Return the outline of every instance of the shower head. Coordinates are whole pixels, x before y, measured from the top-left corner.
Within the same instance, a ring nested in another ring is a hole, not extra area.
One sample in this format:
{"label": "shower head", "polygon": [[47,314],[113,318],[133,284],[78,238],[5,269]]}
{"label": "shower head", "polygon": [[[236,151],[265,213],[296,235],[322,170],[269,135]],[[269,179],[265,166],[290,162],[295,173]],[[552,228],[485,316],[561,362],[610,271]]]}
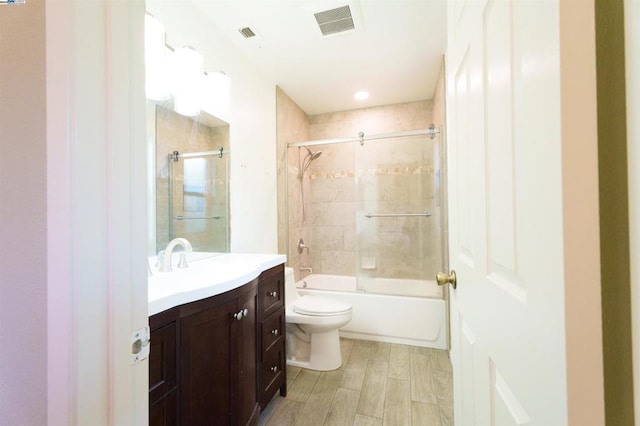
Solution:
{"label": "shower head", "polygon": [[323,151],[311,151],[309,148],[305,147],[304,147],[307,151],[310,158],[310,161],[312,161],[316,159],[321,156],[322,152]]}
{"label": "shower head", "polygon": [[307,147],[303,147],[306,149],[307,153],[304,158],[302,164],[302,168],[301,166],[299,177],[302,178],[306,170],[307,170],[311,163],[313,161],[320,157],[322,153],[322,151],[312,151]]}

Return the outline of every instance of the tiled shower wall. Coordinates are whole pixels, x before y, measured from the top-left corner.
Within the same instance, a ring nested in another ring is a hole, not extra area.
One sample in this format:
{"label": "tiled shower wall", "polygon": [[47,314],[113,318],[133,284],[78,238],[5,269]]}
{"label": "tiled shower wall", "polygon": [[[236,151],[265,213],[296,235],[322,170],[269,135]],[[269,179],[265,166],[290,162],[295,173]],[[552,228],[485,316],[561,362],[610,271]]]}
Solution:
{"label": "tiled shower wall", "polygon": [[[167,156],[174,151],[184,153],[217,150],[220,146],[229,151],[229,126],[209,127],[158,105],[156,112],[156,241],[157,251],[164,249],[170,240],[169,229],[170,222],[169,207],[169,169],[171,165]],[[216,162],[215,175],[210,175],[207,184],[208,189],[220,196],[214,197],[206,197],[206,207],[202,215],[211,216],[216,215],[223,217],[219,220],[206,220],[174,221],[174,232],[176,236],[185,237],[190,241],[195,251],[226,251],[228,235],[228,206],[223,195],[226,190],[226,167],[221,167],[224,160],[207,156],[210,162]],[[183,178],[181,173],[175,173],[173,185],[175,214],[182,214],[181,207],[183,196]]]}
{"label": "tiled shower wall", "polygon": [[[279,88],[277,94],[278,126],[279,218],[279,251],[288,254],[288,264],[294,268],[297,280],[307,273],[298,271],[300,266],[312,267],[314,273],[422,279],[440,269],[442,264],[442,225],[444,201],[434,184],[438,170],[434,166],[434,152],[431,140],[425,136],[366,142],[363,148],[357,143],[310,146],[311,151],[322,151],[322,155],[312,163],[301,180],[298,171],[306,153],[304,148],[286,148],[287,144],[293,142],[339,138],[357,138],[360,130],[367,135],[425,129],[433,123],[438,127],[444,127],[444,85],[441,77],[433,101],[428,100],[348,111],[308,116]],[[409,213],[427,211],[433,214],[428,218],[400,218],[366,219],[363,213]],[[310,248],[299,254],[295,248],[300,237]],[[302,217],[300,184],[303,184],[306,216]],[[362,231],[356,236],[357,227]]]}
{"label": "tiled shower wall", "polygon": [[[288,257],[287,264],[295,269],[297,279],[301,258],[295,248],[296,240],[303,235],[300,216],[300,193],[297,185],[298,163],[298,149],[287,149],[287,144],[292,142],[309,140],[309,128],[308,117],[281,89],[277,88],[276,98],[277,104],[277,132],[278,184],[278,247],[279,253],[285,253]],[[288,218],[287,211],[291,212]]]}
{"label": "tiled shower wall", "polygon": [[[426,271],[430,272],[440,264],[440,240],[433,223],[440,218],[435,201],[433,155],[433,144],[427,136],[419,136],[365,142],[364,147],[357,143],[319,146],[311,149],[321,149],[324,153],[311,166],[303,184],[309,183],[306,199],[308,213],[304,228],[309,234],[309,263],[317,273],[412,279],[423,279]],[[432,100],[407,103],[313,116],[310,117],[310,140],[356,137],[360,131],[368,135],[426,129],[432,122]],[[364,214],[420,213],[430,211],[431,217],[366,218]]]}

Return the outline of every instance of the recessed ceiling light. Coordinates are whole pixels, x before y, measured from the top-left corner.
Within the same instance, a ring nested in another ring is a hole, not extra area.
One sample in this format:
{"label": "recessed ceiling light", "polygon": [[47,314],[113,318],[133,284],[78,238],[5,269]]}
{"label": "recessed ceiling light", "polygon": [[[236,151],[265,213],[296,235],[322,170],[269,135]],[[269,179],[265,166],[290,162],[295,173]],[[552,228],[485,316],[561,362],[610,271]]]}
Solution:
{"label": "recessed ceiling light", "polygon": [[359,91],[354,94],[354,98],[357,100],[364,100],[368,99],[369,95],[369,93],[365,91]]}

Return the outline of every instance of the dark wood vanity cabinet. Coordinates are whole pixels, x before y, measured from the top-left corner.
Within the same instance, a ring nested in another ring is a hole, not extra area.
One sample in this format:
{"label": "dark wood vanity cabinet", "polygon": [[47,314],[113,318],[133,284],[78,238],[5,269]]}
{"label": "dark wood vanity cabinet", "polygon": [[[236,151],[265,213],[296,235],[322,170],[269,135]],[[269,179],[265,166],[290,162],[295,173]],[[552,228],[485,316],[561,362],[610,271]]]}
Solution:
{"label": "dark wood vanity cabinet", "polygon": [[150,373],[150,425],[257,425],[260,410],[258,396],[258,339],[257,331],[258,279],[241,287],[216,296],[179,306],[150,317],[151,336]]}
{"label": "dark wood vanity cabinet", "polygon": [[259,380],[259,398],[261,410],[265,408],[278,389],[281,396],[286,396],[287,389],[286,376],[286,333],[284,287],[284,265],[279,265],[262,273],[259,278],[258,288],[259,360],[258,374]]}
{"label": "dark wood vanity cabinet", "polygon": [[149,416],[149,424],[154,425],[161,425],[166,426],[177,425],[178,413],[178,391],[177,386],[178,356],[176,312],[164,312],[150,318],[151,336],[151,355],[149,359],[149,403],[150,407]]}

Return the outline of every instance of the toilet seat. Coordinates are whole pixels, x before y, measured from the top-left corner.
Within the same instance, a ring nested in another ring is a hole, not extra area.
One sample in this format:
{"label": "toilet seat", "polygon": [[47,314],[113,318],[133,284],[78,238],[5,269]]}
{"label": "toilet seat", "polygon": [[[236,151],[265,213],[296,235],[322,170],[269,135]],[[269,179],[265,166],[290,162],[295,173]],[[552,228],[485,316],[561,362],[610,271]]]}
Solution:
{"label": "toilet seat", "polygon": [[352,308],[350,304],[337,300],[315,296],[304,295],[293,303],[293,311],[299,314],[313,316],[330,316],[339,315],[351,311]]}

